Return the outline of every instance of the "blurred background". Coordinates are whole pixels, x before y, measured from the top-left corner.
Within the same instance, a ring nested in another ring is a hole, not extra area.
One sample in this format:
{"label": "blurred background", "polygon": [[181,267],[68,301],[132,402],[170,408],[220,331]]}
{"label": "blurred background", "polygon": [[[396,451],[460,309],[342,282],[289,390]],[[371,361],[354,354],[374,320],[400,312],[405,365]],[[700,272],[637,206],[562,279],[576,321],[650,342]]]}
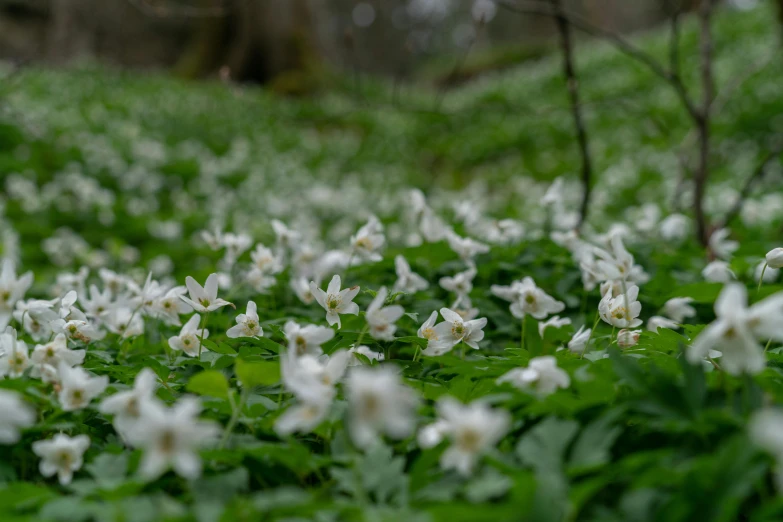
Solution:
{"label": "blurred background", "polygon": [[[545,52],[556,31],[551,17],[512,13],[504,7],[526,2],[498,0],[0,0],[0,59],[22,64],[43,62],[57,66],[87,58],[130,68],[166,68],[185,78],[223,77],[242,82],[283,84],[306,80],[303,71],[311,72],[322,68],[379,74],[401,78],[424,76],[435,82],[459,82],[484,71],[507,67]],[[624,34],[664,23],[674,11],[692,11],[697,0],[564,0],[563,7],[596,26]],[[449,73],[453,60],[442,63],[444,58],[462,52],[470,47],[471,60],[458,75]],[[757,0],[730,0],[733,8],[752,9]]]}

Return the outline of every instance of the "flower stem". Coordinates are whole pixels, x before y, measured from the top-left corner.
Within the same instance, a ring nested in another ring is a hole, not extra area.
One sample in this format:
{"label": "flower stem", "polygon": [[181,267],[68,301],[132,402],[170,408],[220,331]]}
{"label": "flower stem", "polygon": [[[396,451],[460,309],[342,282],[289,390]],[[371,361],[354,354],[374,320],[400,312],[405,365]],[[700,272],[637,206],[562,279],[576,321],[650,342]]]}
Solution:
{"label": "flower stem", "polygon": [[204,336],[207,316],[208,316],[208,312],[202,316],[201,323],[201,335],[199,339],[198,356],[198,360],[201,361],[201,356]]}
{"label": "flower stem", "polygon": [[521,340],[520,345],[523,350],[525,349],[526,327],[526,322],[525,317],[524,315],[521,321],[522,322],[521,327]]}
{"label": "flower stem", "polygon": [[580,355],[580,359],[584,358],[585,353],[588,351],[590,342],[593,336],[598,323],[600,320],[600,314],[597,310],[596,316],[587,341],[586,341],[584,349]]}
{"label": "flower stem", "polygon": [[240,397],[238,404],[234,404],[230,393],[229,397],[231,401],[232,410],[232,414],[221,438],[218,449],[222,449],[227,441],[235,426],[238,421],[238,418],[245,403],[247,398],[247,388],[243,388]]}
{"label": "flower stem", "polygon": [[762,271],[759,279],[759,283],[757,289],[757,293],[760,292],[763,282],[764,275],[767,268],[767,263],[765,262],[764,266],[762,269]]}
{"label": "flower stem", "polygon": [[362,330],[361,330],[356,342],[355,347],[361,346],[361,342],[369,329],[369,324],[366,324]]}

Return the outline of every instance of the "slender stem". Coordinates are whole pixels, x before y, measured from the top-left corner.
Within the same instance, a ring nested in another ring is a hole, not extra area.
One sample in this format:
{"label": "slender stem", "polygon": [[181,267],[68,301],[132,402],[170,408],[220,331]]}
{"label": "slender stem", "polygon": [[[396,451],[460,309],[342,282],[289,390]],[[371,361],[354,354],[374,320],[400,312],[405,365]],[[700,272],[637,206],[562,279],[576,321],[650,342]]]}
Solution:
{"label": "slender stem", "polygon": [[772,339],[769,339],[764,349],[765,354],[766,353],[770,346],[772,342]]}
{"label": "slender stem", "polygon": [[610,339],[610,347],[615,341],[615,335],[616,327],[613,325],[611,334]]}
{"label": "slender stem", "polygon": [[767,263],[765,262],[764,266],[761,273],[757,290],[757,293],[760,292],[763,282],[764,275],[767,268]]}
{"label": "slender stem", "polygon": [[563,65],[563,69],[568,91],[572,116],[581,158],[581,175],[583,191],[577,228],[581,228],[586,218],[588,213],[591,190],[592,162],[588,144],[588,138],[581,107],[579,88],[579,83],[576,71],[570,23],[563,9],[561,0],[550,0],[554,11],[554,16],[560,38],[560,42]]}
{"label": "slender stem", "polygon": [[363,339],[369,328],[369,324],[366,324],[360,332],[356,342],[355,347],[361,346],[361,342]]}
{"label": "slender stem", "polygon": [[238,421],[238,418],[245,403],[248,396],[247,387],[243,387],[238,404],[234,405],[231,393],[229,395],[232,407],[232,414],[221,438],[218,449],[222,449],[225,445],[235,426]]}
{"label": "slender stem", "polygon": [[520,345],[523,350],[525,349],[526,331],[526,322],[525,317],[524,315],[522,319],[521,330],[521,341]]}
{"label": "slender stem", "polygon": [[198,360],[201,361],[201,356],[204,336],[206,323],[206,319],[209,312],[205,312],[201,319],[201,325],[200,329],[201,331],[201,335],[199,339],[198,356]]}
{"label": "slender stem", "polygon": [[593,336],[598,323],[600,319],[600,314],[597,310],[594,322],[587,340],[585,344],[585,347],[579,359],[584,358],[585,353],[589,350],[589,345],[591,340]]}

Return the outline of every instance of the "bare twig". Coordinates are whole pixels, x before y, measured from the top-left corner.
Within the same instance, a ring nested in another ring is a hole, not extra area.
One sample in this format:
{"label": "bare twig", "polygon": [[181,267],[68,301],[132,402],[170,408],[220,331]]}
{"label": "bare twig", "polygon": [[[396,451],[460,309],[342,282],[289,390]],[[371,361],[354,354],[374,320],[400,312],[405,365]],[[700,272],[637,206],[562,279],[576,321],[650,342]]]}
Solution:
{"label": "bare twig", "polygon": [[570,101],[570,105],[578,142],[582,164],[581,175],[583,190],[583,194],[580,207],[580,215],[577,227],[581,228],[587,216],[591,191],[592,162],[589,150],[587,133],[584,123],[580,100],[578,80],[574,63],[574,57],[570,26],[568,20],[563,12],[561,0],[551,0],[552,4],[556,11],[555,19],[560,39],[564,75],[566,80]]}
{"label": "bare twig", "polygon": [[170,3],[160,0],[128,0],[130,4],[137,8],[143,13],[147,15],[163,18],[177,17],[184,18],[207,18],[224,17],[229,14],[228,1],[224,0],[219,1],[219,5],[208,7],[199,7],[190,5],[175,3]]}
{"label": "bare twig", "polygon": [[[624,54],[636,60],[673,87],[682,104],[691,117],[695,118],[699,111],[689,96],[684,84],[679,76],[673,74],[653,56],[637,47],[617,33],[597,26],[580,16],[563,8],[559,13],[566,18],[570,26],[594,37],[607,41]],[[551,6],[536,0],[500,0],[497,5],[512,12],[552,17],[558,14]]]}
{"label": "bare twig", "polygon": [[710,233],[708,221],[704,211],[704,197],[709,174],[710,136],[710,119],[712,102],[714,97],[714,83],[712,74],[712,53],[713,49],[711,29],[712,0],[701,0],[698,11],[700,30],[700,72],[702,88],[702,101],[701,108],[694,120],[697,126],[698,146],[699,153],[698,160],[698,165],[694,173],[694,194],[693,205],[695,214],[697,239],[704,246],[708,246]]}
{"label": "bare twig", "polygon": [[767,167],[777,158],[783,153],[783,140],[780,140],[762,159],[746,182],[736,200],[723,219],[716,228],[722,228],[730,224],[737,216],[741,212],[744,202],[749,196],[756,183],[762,180],[766,172]]}

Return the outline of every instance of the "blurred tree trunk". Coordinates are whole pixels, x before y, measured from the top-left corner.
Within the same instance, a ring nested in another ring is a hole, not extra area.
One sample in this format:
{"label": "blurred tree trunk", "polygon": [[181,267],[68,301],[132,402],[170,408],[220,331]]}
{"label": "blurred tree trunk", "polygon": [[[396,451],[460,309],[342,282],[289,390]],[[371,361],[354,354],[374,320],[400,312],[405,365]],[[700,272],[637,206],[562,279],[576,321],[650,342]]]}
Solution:
{"label": "blurred tree trunk", "polygon": [[[311,15],[307,0],[235,0],[227,5],[226,16],[202,18],[196,22],[191,41],[182,54],[176,68],[177,73],[187,77],[196,77],[206,75],[222,69],[229,73],[231,78],[238,81],[268,82],[288,71],[298,71],[304,68],[310,54],[314,53],[313,44],[308,38]],[[219,0],[201,0],[201,7],[214,7],[227,4]]]}

